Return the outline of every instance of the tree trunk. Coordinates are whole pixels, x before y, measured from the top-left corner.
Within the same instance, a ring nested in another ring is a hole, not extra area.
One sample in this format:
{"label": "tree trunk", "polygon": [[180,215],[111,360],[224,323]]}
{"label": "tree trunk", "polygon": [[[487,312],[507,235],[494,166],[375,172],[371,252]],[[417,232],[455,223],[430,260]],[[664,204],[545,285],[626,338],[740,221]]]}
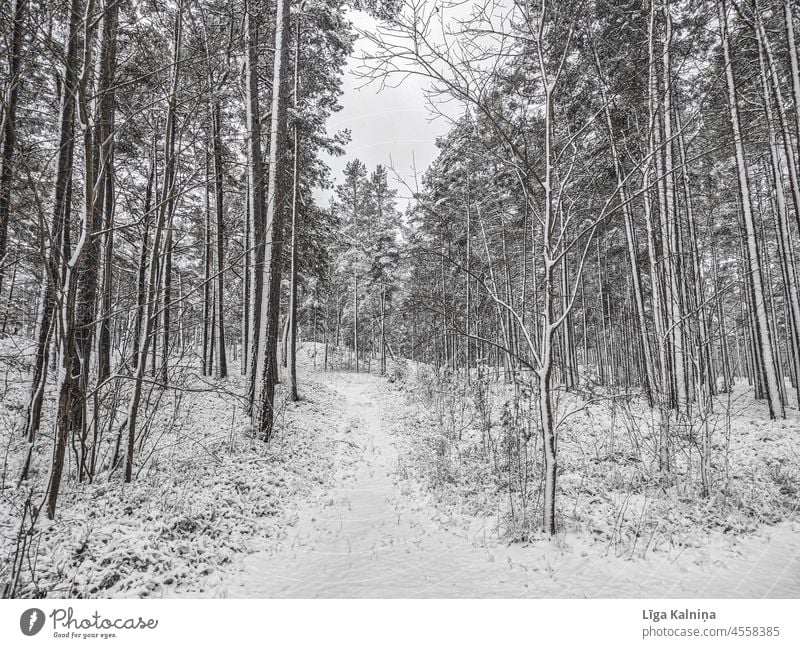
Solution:
{"label": "tree trunk", "polygon": [[253,8],[254,0],[246,0],[244,15],[245,46],[247,51],[245,60],[246,80],[246,111],[247,127],[249,138],[248,195],[249,217],[252,234],[250,254],[250,263],[251,273],[248,300],[248,308],[251,314],[249,348],[247,352],[248,360],[248,404],[251,414],[255,414],[254,408],[256,393],[256,387],[260,379],[261,360],[260,356],[263,279],[266,271],[264,267],[266,226],[265,219],[264,178],[259,99],[259,43],[258,24],[256,19],[257,11]]}
{"label": "tree trunk", "polygon": [[263,279],[261,313],[260,368],[261,386],[257,416],[258,429],[264,441],[269,441],[273,430],[275,386],[278,380],[276,359],[281,287],[283,220],[285,205],[286,145],[288,90],[288,74],[290,27],[290,0],[279,0],[277,5],[275,41],[275,56],[273,74],[267,214],[267,231],[269,243],[265,256]]}
{"label": "tree trunk", "polygon": [[386,319],[386,287],[384,283],[382,286],[381,299],[380,326],[380,336],[381,340],[380,344],[381,348],[380,355],[380,369],[381,375],[385,375],[387,371],[386,362]]}
{"label": "tree trunk", "polygon": [[[800,294],[798,288],[793,246],[791,238],[790,225],[787,217],[788,211],[785,199],[781,152],[778,146],[768,78],[767,66],[762,47],[759,47],[759,57],[765,115],[768,132],[770,159],[770,166],[772,174],[773,198],[781,270],[785,293],[788,317],[785,325],[791,341],[791,350],[788,349],[793,374],[800,374],[800,357],[797,352],[800,347]],[[760,44],[764,36],[763,27],[758,20],[756,34]],[[800,404],[800,386],[796,386],[798,399]],[[785,141],[788,141],[788,133],[784,130]],[[782,110],[780,103],[777,110]]]}
{"label": "tree trunk", "polygon": [[358,277],[354,266],[353,277],[353,308],[354,312],[353,319],[353,339],[354,359],[355,371],[359,372],[359,360],[358,319]]}
{"label": "tree trunk", "polygon": [[115,188],[114,175],[115,109],[116,101],[114,86],[116,69],[119,0],[106,0],[106,5],[104,9],[100,80],[99,84],[100,100],[98,125],[100,142],[100,154],[103,188],[103,244],[101,306],[98,340],[98,382],[103,382],[111,373],[111,331],[114,248],[114,232]]}
{"label": "tree trunk", "polygon": [[224,319],[224,224],[223,217],[224,213],[223,168],[221,130],[221,107],[218,100],[214,108],[214,113],[212,121],[214,134],[213,139],[215,190],[216,227],[216,293],[217,329],[216,340],[217,351],[216,378],[226,379],[228,374],[227,368],[226,345]]}
{"label": "tree trunk", "polygon": [[[54,317],[56,288],[61,284],[63,255],[68,250],[64,241],[68,239],[71,187],[74,150],[74,121],[78,79],[77,69],[79,37],[78,28],[80,17],[80,6],[78,0],[72,0],[69,16],[69,27],[65,57],[58,151],[56,169],[51,232],[41,234],[45,271],[42,281],[41,295],[36,337],[37,343],[31,390],[26,423],[26,434],[28,441],[27,455],[21,474],[20,481],[27,479],[36,435],[40,427],[42,406],[50,361],[50,340],[57,323]],[[60,472],[57,478],[60,484]]]}
{"label": "tree trunk", "polygon": [[202,357],[201,368],[204,376],[211,375],[212,367],[210,360],[212,340],[210,336],[210,322],[214,314],[211,303],[212,283],[212,269],[211,194],[210,157],[207,152],[205,162],[205,210],[203,256],[203,299],[202,322]]}
{"label": "tree trunk", "polygon": [[248,193],[246,201],[245,219],[243,236],[244,240],[244,253],[242,259],[242,273],[243,277],[242,286],[241,340],[240,359],[240,374],[247,377],[249,367],[250,355],[249,351],[250,345],[250,307],[252,268],[250,261],[252,255],[250,251],[252,242],[251,233],[252,228],[251,223],[250,192],[248,185]]}
{"label": "tree trunk", "polygon": [[20,81],[21,53],[27,5],[27,0],[14,0],[12,11],[13,25],[8,53],[8,85],[4,105],[2,144],[2,153],[0,159],[0,293],[2,289],[4,268],[6,264],[11,189],[14,175],[14,158],[16,146],[16,110],[18,101]]}
{"label": "tree trunk", "polygon": [[[674,134],[672,126],[672,77],[671,64],[672,24],[669,3],[664,3],[663,10],[666,33],[662,49],[663,99],[663,139],[656,142],[656,150],[662,145],[664,152],[661,172],[656,176],[664,179],[660,191],[660,206],[662,245],[669,324],[668,332],[671,358],[673,363],[674,402],[678,411],[686,413],[689,401],[685,367],[683,304],[681,298],[681,278],[680,235],[679,217],[675,204],[674,171]],[[657,119],[655,133],[658,138],[661,134],[661,128]],[[658,154],[657,161],[662,158]]]}
{"label": "tree trunk", "polygon": [[[90,292],[86,285],[92,283],[92,273],[94,278],[93,290],[90,298],[93,307],[96,296],[96,262],[91,256],[94,231],[95,203],[95,147],[89,112],[88,71],[91,67],[92,33],[90,18],[93,14],[93,0],[89,0],[86,10],[86,23],[84,27],[84,42],[83,73],[76,81],[75,88],[83,139],[83,149],[85,166],[84,191],[84,203],[80,235],[66,267],[61,295],[60,321],[61,365],[57,391],[57,401],[54,448],[47,494],[47,514],[50,519],[54,519],[62,477],[69,431],[80,425],[81,445],[85,448],[85,420],[75,421],[74,416],[76,406],[84,413],[85,400],[75,401],[79,394],[82,377],[79,353],[85,334],[82,330],[86,315],[76,311],[81,267],[89,276],[84,275],[81,296],[87,301]],[[78,20],[81,10],[79,0],[72,0],[70,15],[70,40],[78,37]],[[79,458],[78,474],[81,478],[85,467],[85,451]]]}
{"label": "tree trunk", "polygon": [[761,372],[763,377],[770,418],[785,418],[785,412],[780,397],[772,344],[768,322],[761,263],[758,247],[746,161],[739,120],[736,84],[731,60],[728,33],[727,0],[717,0],[726,77],[730,118],[734,142],[739,189],[742,205],[742,211],[746,233],[746,257],[748,268],[748,279],[754,299],[754,308],[755,340],[762,358]]}
{"label": "tree trunk", "polygon": [[[97,87],[96,128],[91,126],[89,99],[86,87],[79,98],[80,113],[84,131],[85,151],[85,172],[84,187],[86,211],[85,234],[79,262],[76,269],[77,299],[75,310],[75,341],[71,358],[72,372],[69,401],[70,431],[79,437],[81,449],[78,468],[78,477],[81,482],[86,471],[87,395],[97,309],[98,283],[100,268],[100,240],[103,235],[104,216],[113,212],[113,194],[105,194],[109,184],[113,140],[114,96],[112,88],[115,70],[118,1],[112,0],[104,7]],[[111,259],[107,258],[108,273],[106,290],[111,293]],[[99,381],[109,374],[108,359],[106,354],[103,368],[104,376],[97,375]],[[86,36],[86,48],[91,47],[91,38]],[[110,340],[106,340],[106,350],[110,345]]]}
{"label": "tree trunk", "polygon": [[296,121],[293,130],[293,180],[291,236],[291,272],[289,314],[290,324],[288,348],[288,363],[290,392],[289,396],[291,401],[298,401],[297,372],[296,364],[297,346],[297,306],[298,276],[297,265],[299,216],[298,212],[299,176],[300,141],[299,134],[299,70],[300,48],[300,15],[298,12],[296,20],[295,39],[293,105]]}
{"label": "tree trunk", "polygon": [[133,344],[133,361],[136,362],[139,356],[141,332],[144,319],[147,295],[147,256],[149,248],[149,237],[151,224],[153,220],[153,205],[152,207],[154,177],[156,172],[156,153],[154,144],[145,195],[142,240],[139,256],[139,261],[137,277],[137,306],[135,318]]}

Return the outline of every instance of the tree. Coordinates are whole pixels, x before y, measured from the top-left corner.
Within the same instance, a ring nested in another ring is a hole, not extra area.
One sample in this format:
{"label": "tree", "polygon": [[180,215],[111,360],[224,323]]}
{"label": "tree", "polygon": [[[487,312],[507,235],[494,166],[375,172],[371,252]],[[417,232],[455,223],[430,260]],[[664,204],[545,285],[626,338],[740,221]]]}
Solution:
{"label": "tree", "polygon": [[272,79],[272,98],[266,228],[267,241],[265,255],[262,289],[258,359],[259,375],[261,380],[258,406],[255,418],[260,433],[265,442],[270,440],[274,422],[274,408],[275,388],[278,378],[276,361],[282,266],[283,220],[285,206],[286,181],[288,161],[286,141],[287,126],[290,32],[290,0],[279,0],[277,5],[275,43],[275,55]]}
{"label": "tree", "polygon": [[759,372],[763,378],[765,385],[770,418],[785,418],[785,412],[779,391],[776,367],[773,355],[773,346],[767,316],[767,309],[764,292],[761,255],[758,244],[749,179],[738,110],[737,87],[731,60],[729,37],[728,8],[725,0],[717,0],[721,40],[724,59],[730,119],[736,162],[738,186],[742,213],[746,234],[746,257],[748,272],[749,289],[752,297],[755,316],[754,321],[755,329],[754,333],[760,361]]}
{"label": "tree", "polygon": [[2,118],[2,153],[0,159],[0,290],[2,290],[4,270],[6,266],[9,215],[11,191],[14,175],[14,156],[16,151],[17,107],[21,79],[22,45],[26,16],[27,0],[14,0],[12,12],[13,25],[8,54],[8,78]]}

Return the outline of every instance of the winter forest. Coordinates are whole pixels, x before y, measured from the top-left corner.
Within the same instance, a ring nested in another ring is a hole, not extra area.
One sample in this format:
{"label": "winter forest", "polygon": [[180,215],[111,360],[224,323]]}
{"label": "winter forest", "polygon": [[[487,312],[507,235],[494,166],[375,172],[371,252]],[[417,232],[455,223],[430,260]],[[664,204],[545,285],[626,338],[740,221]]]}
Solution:
{"label": "winter forest", "polygon": [[[800,3],[787,0],[8,0],[0,8],[0,591],[3,597],[800,597]],[[384,164],[367,164],[349,147],[352,132],[329,124],[347,101],[345,77],[373,93],[415,82],[425,87],[418,104],[443,131],[427,168],[396,169],[391,145],[380,145]]]}

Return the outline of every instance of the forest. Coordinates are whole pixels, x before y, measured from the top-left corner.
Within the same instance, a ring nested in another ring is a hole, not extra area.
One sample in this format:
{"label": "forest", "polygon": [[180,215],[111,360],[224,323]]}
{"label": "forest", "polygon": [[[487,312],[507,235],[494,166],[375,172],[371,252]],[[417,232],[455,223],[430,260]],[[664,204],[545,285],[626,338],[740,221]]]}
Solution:
{"label": "forest", "polygon": [[[800,595],[800,121],[799,4],[794,0],[10,0],[0,8],[0,591],[4,598],[144,596],[664,596],[708,587],[709,595],[794,596]],[[425,82],[425,109],[447,126],[432,164],[408,177],[388,163],[368,167],[348,146],[352,133],[328,125],[341,108],[346,74],[376,91],[414,77]],[[354,26],[355,15],[368,15],[375,29]],[[342,174],[330,170],[333,158],[346,160]]]}

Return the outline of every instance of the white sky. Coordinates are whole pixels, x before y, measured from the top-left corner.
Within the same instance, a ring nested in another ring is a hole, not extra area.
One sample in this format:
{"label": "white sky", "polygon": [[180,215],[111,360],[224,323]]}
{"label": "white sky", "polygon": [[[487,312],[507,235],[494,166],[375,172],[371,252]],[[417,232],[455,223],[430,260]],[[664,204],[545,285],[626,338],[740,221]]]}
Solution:
{"label": "white sky", "polygon": [[[414,165],[419,177],[437,155],[436,138],[445,134],[449,128],[448,121],[441,117],[434,118],[428,109],[423,93],[428,81],[418,76],[406,77],[398,87],[381,87],[377,82],[364,86],[364,80],[357,78],[353,71],[358,65],[359,56],[369,44],[364,38],[358,38],[343,80],[343,94],[340,100],[343,109],[332,116],[328,123],[329,133],[346,128],[350,129],[352,136],[344,157],[323,157],[331,168],[334,186],[342,182],[342,172],[347,161],[354,158],[360,159],[371,172],[378,163],[390,168],[389,175],[398,190],[398,199],[407,196],[407,189],[394,179],[392,169],[413,187]],[[351,11],[347,14],[357,28],[366,30],[375,29],[376,21],[363,12]],[[316,200],[325,205],[333,192],[318,192]],[[405,201],[399,200],[399,208],[404,209]]]}

